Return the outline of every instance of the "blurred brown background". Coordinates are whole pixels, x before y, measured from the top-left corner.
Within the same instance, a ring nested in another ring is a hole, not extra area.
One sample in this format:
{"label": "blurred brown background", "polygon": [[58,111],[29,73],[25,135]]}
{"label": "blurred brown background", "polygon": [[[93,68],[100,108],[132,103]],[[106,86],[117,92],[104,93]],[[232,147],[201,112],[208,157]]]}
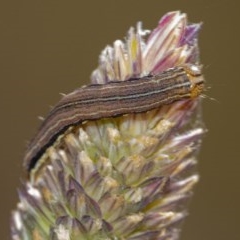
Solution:
{"label": "blurred brown background", "polygon": [[115,39],[124,37],[129,27],[135,25],[137,21],[142,20],[145,28],[153,29],[162,15],[168,11],[179,10],[188,13],[188,17],[191,22],[204,21],[203,28],[200,35],[201,59],[205,67],[204,71],[208,84],[211,88],[206,94],[217,100],[212,100],[207,97],[204,101],[204,117],[206,125],[209,131],[205,138],[200,156],[199,169],[201,180],[196,189],[195,194],[190,206],[190,215],[185,222],[182,236],[183,240],[235,240],[240,239],[240,183],[239,179],[240,171],[240,152],[239,101],[238,97],[240,86],[239,70],[240,46],[240,5],[238,0],[174,0],[170,1],[158,0],[134,1],[122,0],[82,1],[72,0],[68,1],[12,0],[0,2],[0,81],[1,85],[0,104],[1,108],[0,119],[1,134],[0,143],[1,152],[0,207],[0,233],[1,239],[10,239],[9,230],[9,220],[10,212],[15,206],[18,200],[17,193],[17,188],[20,184],[20,177],[22,173],[22,159],[26,143],[33,135],[39,123],[37,116],[44,116],[49,111],[49,106],[55,104],[60,98],[58,93],[63,92],[67,93],[83,84],[88,83],[91,72],[97,65],[99,52],[108,44],[112,44]]}

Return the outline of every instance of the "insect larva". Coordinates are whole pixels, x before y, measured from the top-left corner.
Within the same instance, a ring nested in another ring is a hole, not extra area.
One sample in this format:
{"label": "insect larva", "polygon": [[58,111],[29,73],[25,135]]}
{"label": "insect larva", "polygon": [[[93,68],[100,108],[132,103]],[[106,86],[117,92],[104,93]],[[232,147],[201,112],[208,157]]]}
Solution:
{"label": "insect larva", "polygon": [[148,76],[137,79],[131,79],[124,81],[120,81],[110,82],[104,85],[100,84],[90,85],[84,88],[80,88],[65,96],[59,102],[51,111],[42,124],[38,132],[29,145],[24,161],[25,168],[30,172],[42,156],[51,145],[72,126],[79,124],[87,120],[94,120],[104,118],[108,118],[131,113],[145,112],[182,99],[197,97],[202,92],[204,85],[204,79],[199,66],[190,64],[172,68],[156,76]]}

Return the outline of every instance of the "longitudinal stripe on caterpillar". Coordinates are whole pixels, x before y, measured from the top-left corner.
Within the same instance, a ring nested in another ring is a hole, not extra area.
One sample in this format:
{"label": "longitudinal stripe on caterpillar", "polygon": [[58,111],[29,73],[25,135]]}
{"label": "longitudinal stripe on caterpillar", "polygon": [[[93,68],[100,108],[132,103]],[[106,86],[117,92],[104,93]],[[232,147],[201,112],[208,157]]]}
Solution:
{"label": "longitudinal stripe on caterpillar", "polygon": [[187,98],[191,98],[199,96],[202,92],[204,87],[204,79],[199,66],[190,64],[185,65],[173,68],[155,76],[148,76],[137,79],[130,79],[125,81],[111,82],[104,85],[100,84],[90,85],[84,88],[80,88],[65,96],[60,101],[53,109],[45,119],[36,135],[31,142],[26,153],[24,161],[25,168],[30,172],[49,147],[72,126],[79,124],[87,120],[95,120],[103,118],[115,117],[121,115],[133,113],[146,112],[152,109],[160,107],[167,104]]}

